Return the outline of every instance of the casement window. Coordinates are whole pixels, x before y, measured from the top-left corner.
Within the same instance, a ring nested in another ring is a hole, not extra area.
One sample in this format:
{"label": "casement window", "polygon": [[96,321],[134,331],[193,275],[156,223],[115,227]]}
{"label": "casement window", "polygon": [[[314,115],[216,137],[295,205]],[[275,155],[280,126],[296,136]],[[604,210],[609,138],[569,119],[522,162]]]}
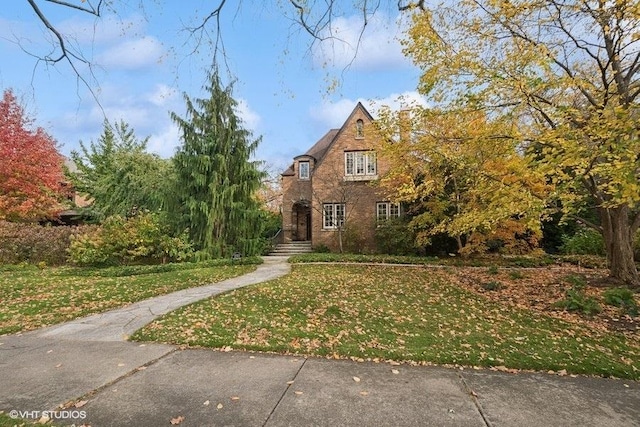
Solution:
{"label": "casement window", "polygon": [[364,123],[362,119],[358,119],[356,122],[356,138],[364,138]]}
{"label": "casement window", "polygon": [[307,161],[301,161],[298,163],[299,175],[299,179],[308,180],[310,177],[310,163]]}
{"label": "casement window", "polygon": [[323,229],[337,229],[343,226],[345,221],[345,203],[323,203]]}
{"label": "casement window", "polygon": [[373,151],[353,151],[345,153],[345,176],[350,177],[372,177],[377,176],[377,163],[376,153]]}
{"label": "casement window", "polygon": [[382,202],[377,202],[376,205],[376,219],[379,221],[383,221],[394,218],[399,218],[401,213],[400,203]]}

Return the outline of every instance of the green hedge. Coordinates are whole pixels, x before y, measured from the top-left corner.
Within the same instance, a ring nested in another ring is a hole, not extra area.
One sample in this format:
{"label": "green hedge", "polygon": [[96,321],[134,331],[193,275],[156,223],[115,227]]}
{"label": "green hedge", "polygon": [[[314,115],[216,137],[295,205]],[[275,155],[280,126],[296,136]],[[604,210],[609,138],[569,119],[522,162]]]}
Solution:
{"label": "green hedge", "polygon": [[193,250],[186,231],[178,236],[170,236],[169,227],[157,214],[144,212],[130,218],[126,218],[116,215],[108,217],[99,228],[73,238],[70,247],[70,259],[73,264],[84,266],[97,266],[143,264],[151,264],[181,261],[187,261],[193,257]]}

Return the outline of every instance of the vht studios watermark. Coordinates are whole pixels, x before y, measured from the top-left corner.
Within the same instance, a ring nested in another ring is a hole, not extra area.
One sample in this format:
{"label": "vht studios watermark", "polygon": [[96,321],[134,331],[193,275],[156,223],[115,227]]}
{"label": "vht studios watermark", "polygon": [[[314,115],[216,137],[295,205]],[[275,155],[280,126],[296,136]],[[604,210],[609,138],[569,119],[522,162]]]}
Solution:
{"label": "vht studios watermark", "polygon": [[86,411],[70,410],[48,411],[23,411],[14,409],[9,412],[9,416],[14,419],[20,418],[25,419],[42,419],[42,418],[55,420],[60,419],[70,420],[71,419],[85,419],[87,415]]}

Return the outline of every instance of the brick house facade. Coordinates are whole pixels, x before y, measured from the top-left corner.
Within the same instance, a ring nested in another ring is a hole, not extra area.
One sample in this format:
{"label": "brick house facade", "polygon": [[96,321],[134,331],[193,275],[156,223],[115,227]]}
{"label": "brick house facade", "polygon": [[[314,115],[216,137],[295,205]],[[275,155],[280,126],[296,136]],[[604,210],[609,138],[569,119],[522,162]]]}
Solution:
{"label": "brick house facade", "polygon": [[330,130],[305,153],[295,157],[293,163],[282,175],[283,205],[282,212],[284,241],[311,241],[313,248],[325,246],[334,251],[345,250],[359,252],[375,252],[375,230],[378,221],[400,215],[399,206],[389,202],[384,193],[377,185],[378,178],[387,171],[387,165],[377,152],[381,142],[372,124],[374,119],[362,104],[358,103],[341,128]]}

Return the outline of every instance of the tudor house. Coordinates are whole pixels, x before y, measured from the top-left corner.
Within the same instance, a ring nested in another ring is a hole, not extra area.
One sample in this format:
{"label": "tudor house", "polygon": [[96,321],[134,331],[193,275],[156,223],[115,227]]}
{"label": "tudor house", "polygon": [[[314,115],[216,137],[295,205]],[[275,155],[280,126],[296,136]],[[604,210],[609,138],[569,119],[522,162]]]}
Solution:
{"label": "tudor house", "polygon": [[372,125],[374,119],[362,104],[358,103],[341,128],[330,130],[305,153],[295,157],[293,163],[282,175],[283,204],[282,209],[283,224],[282,228],[284,241],[310,241],[314,248],[325,246],[334,251],[339,251],[340,241],[359,251],[368,252],[375,251],[375,230],[379,221],[400,216],[400,205],[388,201],[383,190],[376,185],[379,177],[387,171],[387,166],[377,152],[381,142],[377,132]]}

